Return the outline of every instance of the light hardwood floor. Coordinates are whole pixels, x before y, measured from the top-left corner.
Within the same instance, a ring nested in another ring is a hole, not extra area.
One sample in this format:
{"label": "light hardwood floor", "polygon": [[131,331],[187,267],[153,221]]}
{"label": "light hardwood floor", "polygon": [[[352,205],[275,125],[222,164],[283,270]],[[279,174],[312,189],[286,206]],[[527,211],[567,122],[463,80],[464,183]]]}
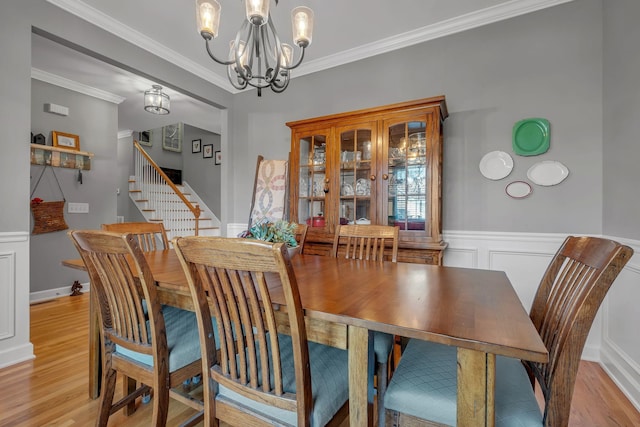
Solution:
{"label": "light hardwood floor", "polygon": [[[31,306],[31,340],[35,348],[36,359],[0,370],[0,426],[84,426],[94,425],[98,401],[89,400],[87,392],[88,348],[88,294],[77,297],[66,297]],[[570,427],[640,426],[640,414],[596,363],[581,362],[572,408]],[[151,417],[151,405],[140,405],[139,410],[130,417],[126,417],[120,412],[111,417],[110,426],[147,427]],[[172,400],[169,413],[169,425],[176,425],[193,413],[191,409]]]}

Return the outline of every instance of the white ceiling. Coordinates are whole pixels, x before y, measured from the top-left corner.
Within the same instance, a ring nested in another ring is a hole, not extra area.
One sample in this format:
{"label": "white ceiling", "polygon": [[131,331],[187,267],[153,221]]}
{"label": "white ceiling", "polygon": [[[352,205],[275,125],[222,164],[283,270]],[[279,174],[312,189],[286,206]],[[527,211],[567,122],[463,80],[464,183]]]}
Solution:
{"label": "white ceiling", "polygon": [[[277,7],[272,1],[271,15],[282,41],[291,43],[290,11],[297,5],[309,6],[314,10],[315,22],[312,45],[306,50],[304,63],[291,73],[293,78],[364,58],[570,1],[566,0],[314,0],[279,0]],[[225,67],[213,62],[207,55],[203,40],[196,30],[194,0],[46,0],[51,3],[143,48],[233,93],[237,92],[227,80]],[[119,103],[119,131],[149,129],[180,121],[214,132],[221,131],[218,109],[167,88],[171,101],[171,114],[157,117],[142,110],[143,94],[154,82],[94,59],[34,34],[32,40],[32,77],[79,90],[97,90],[94,94]],[[244,7],[240,0],[220,0],[222,7],[221,27],[218,38],[213,43],[213,53],[220,57],[226,57],[229,43],[244,20]]]}

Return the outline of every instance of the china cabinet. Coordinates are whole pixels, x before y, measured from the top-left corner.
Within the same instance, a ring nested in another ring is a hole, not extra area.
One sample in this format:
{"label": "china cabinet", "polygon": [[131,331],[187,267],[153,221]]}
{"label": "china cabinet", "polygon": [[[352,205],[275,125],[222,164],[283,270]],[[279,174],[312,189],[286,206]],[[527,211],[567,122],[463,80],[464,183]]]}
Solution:
{"label": "china cabinet", "polygon": [[337,224],[379,224],[398,225],[400,229],[399,261],[441,264],[446,243],[442,241],[441,209],[442,140],[443,123],[448,114],[444,95],[430,98],[287,123],[292,131],[289,215],[291,220],[309,225],[305,253],[328,254]]}

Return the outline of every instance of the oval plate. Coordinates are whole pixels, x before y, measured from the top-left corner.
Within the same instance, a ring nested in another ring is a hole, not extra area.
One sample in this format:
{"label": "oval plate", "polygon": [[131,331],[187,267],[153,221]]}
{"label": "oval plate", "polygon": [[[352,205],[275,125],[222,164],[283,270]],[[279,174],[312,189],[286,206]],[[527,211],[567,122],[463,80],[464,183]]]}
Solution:
{"label": "oval plate", "polygon": [[517,199],[521,199],[529,196],[532,192],[532,188],[527,182],[523,181],[514,181],[510,183],[505,187],[506,194],[513,198]]}
{"label": "oval plate", "polygon": [[531,166],[527,172],[527,177],[534,183],[541,186],[552,186],[561,183],[569,174],[569,170],[565,165],[558,161],[542,161]]}
{"label": "oval plate", "polygon": [[531,118],[519,121],[514,125],[512,133],[512,144],[514,153],[523,156],[533,156],[545,153],[549,149],[550,139],[550,127],[548,119],[538,118]]}
{"label": "oval plate", "polygon": [[484,177],[493,180],[499,180],[504,178],[510,174],[513,168],[513,159],[508,153],[501,151],[493,151],[484,155],[479,164],[480,171]]}

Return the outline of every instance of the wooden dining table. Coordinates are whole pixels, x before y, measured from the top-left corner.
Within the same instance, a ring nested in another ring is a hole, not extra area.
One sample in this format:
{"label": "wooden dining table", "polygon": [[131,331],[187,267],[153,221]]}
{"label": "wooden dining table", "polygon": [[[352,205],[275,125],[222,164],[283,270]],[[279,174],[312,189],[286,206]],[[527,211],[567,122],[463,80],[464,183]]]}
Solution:
{"label": "wooden dining table", "polygon": [[[308,255],[296,255],[291,260],[296,276],[310,340],[324,341],[348,349],[349,371],[349,426],[373,426],[373,371],[371,355],[372,331],[381,331],[400,336],[437,342],[458,347],[458,375],[457,426],[494,426],[495,356],[501,355],[543,363],[548,362],[548,353],[539,335],[505,273],[497,271],[406,263],[376,262]],[[158,296],[161,303],[187,309],[194,308],[185,277],[174,250],[165,250],[144,254],[158,286]],[[92,309],[90,348],[90,396],[98,397],[99,349],[97,317]],[[272,301],[283,305],[284,299],[275,282],[272,291]],[[62,265],[84,270],[82,260],[64,260]]]}

